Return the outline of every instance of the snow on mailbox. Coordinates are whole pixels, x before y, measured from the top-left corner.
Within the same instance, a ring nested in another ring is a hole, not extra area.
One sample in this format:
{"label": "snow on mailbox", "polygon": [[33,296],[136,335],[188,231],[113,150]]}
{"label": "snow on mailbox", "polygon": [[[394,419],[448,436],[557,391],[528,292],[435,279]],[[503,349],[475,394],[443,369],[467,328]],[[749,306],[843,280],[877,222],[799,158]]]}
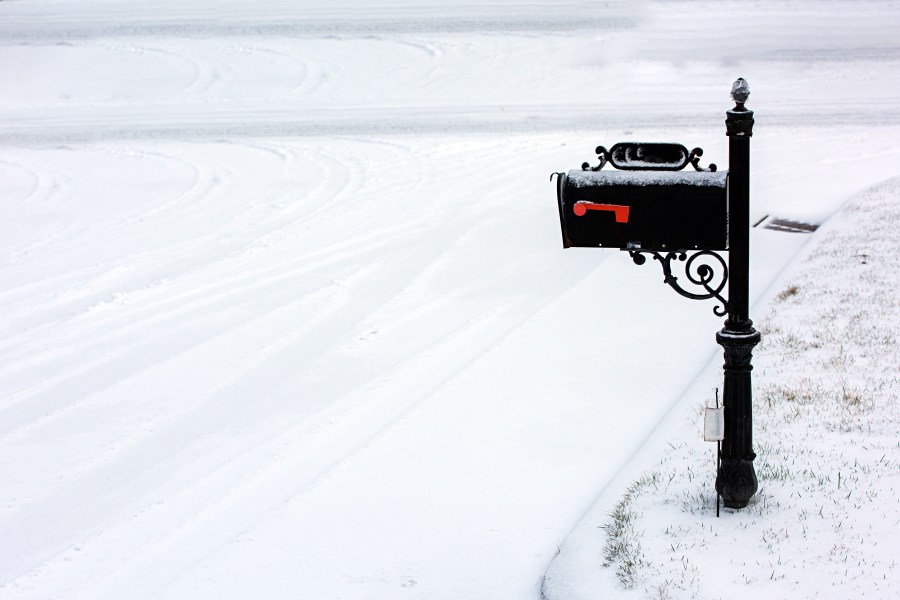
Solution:
{"label": "snow on mailbox", "polygon": [[[564,247],[600,247],[628,250],[675,251],[694,250],[724,250],[728,248],[727,225],[728,215],[727,172],[717,172],[714,164],[708,169],[700,169],[698,162],[703,150],[696,149],[690,153],[681,144],[651,144],[627,143],[614,145],[610,151],[602,147],[597,148],[601,163],[592,168],[586,163],[578,170],[558,174],[558,198],[560,222]],[[619,170],[601,170],[607,161]],[[697,171],[681,171],[687,164],[692,164]]]}

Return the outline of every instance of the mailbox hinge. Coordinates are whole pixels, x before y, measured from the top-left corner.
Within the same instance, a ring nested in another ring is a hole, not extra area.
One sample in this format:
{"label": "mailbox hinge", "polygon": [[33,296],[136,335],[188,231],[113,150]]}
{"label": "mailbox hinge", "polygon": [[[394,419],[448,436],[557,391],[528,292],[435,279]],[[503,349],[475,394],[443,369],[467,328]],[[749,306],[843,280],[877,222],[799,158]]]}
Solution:
{"label": "mailbox hinge", "polygon": [[[725,316],[728,312],[728,301],[721,295],[728,281],[728,267],[726,261],[717,253],[707,250],[697,251],[690,255],[685,251],[671,251],[663,255],[655,251],[633,249],[628,251],[634,263],[638,265],[644,265],[647,259],[645,254],[649,254],[661,264],[664,274],[664,282],[682,296],[694,300],[716,299],[722,305],[713,307],[714,313],[718,316]],[[678,282],[678,278],[672,274],[672,261],[677,260],[685,263],[683,267],[685,275],[692,285],[700,289],[695,292],[684,289]]]}

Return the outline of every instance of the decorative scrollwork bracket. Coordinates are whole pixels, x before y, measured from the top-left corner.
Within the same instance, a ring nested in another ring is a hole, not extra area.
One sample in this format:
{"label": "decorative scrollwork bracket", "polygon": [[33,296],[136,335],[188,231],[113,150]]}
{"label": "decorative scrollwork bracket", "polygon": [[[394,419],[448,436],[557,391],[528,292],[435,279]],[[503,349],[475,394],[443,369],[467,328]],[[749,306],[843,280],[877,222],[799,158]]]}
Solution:
{"label": "decorative scrollwork bracket", "polygon": [[[664,255],[654,251],[635,249],[628,251],[634,263],[638,265],[646,264],[646,254],[650,255],[661,264],[664,275],[664,282],[682,296],[694,300],[716,299],[722,305],[713,307],[713,312],[719,317],[725,316],[728,312],[728,301],[721,295],[728,281],[728,267],[726,261],[717,253],[707,250],[697,251],[690,255],[685,251],[670,251]],[[676,259],[680,262],[684,262],[683,268],[686,277],[691,284],[700,289],[695,292],[690,291],[682,287],[678,282],[678,278],[672,274],[672,264]],[[702,262],[697,263],[698,259]]]}
{"label": "decorative scrollwork bracket", "polygon": [[592,167],[588,161],[581,164],[582,171],[601,171],[607,163],[617,169],[626,170],[680,171],[690,164],[697,171],[716,172],[718,167],[713,163],[706,168],[700,166],[700,159],[703,155],[703,148],[695,148],[689,152],[686,147],[680,144],[666,143],[641,143],[626,142],[614,144],[609,151],[603,146],[597,146],[595,150],[598,156],[599,163]]}
{"label": "decorative scrollwork bracket", "polygon": [[593,167],[587,162],[582,163],[581,167],[583,171],[600,171],[610,160],[610,152],[603,146],[597,146],[595,150],[598,156],[599,164]]}

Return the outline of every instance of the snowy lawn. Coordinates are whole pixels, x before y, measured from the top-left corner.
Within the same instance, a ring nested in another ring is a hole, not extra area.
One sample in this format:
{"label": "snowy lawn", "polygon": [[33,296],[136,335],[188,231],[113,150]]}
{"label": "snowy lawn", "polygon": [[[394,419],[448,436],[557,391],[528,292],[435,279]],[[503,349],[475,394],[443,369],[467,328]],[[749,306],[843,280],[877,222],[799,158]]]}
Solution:
{"label": "snowy lawn", "polygon": [[599,501],[565,544],[547,573],[543,595],[550,600],[571,600],[603,597],[640,598],[895,598],[900,592],[900,499],[900,296],[896,293],[900,282],[900,182],[895,178],[858,196],[816,234],[815,242],[780,279],[775,293],[756,317],[764,339],[755,352],[754,428],[760,489],[746,510],[723,509],[716,519],[715,445],[702,442],[698,427],[703,407],[711,404],[720,371],[718,359],[683,398],[656,442],[667,442],[655,463],[638,475],[617,502]]}

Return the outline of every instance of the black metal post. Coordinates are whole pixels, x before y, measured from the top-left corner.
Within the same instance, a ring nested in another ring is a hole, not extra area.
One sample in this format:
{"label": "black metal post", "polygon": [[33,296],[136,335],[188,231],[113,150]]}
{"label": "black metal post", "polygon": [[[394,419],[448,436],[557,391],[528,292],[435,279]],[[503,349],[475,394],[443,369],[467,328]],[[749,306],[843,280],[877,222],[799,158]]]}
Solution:
{"label": "black metal post", "polygon": [[732,110],[727,111],[726,124],[729,141],[729,180],[728,184],[729,220],[729,274],[728,315],[724,327],[717,335],[717,342],[724,348],[724,390],[723,394],[725,429],[715,487],[727,508],[744,508],[758,489],[758,482],[753,464],[754,456],[752,440],[752,389],[751,385],[752,351],[761,339],[749,318],[749,146],[754,122],[753,112],[744,106],[750,94],[746,80],[738,79],[732,87],[732,97],[736,105]]}

